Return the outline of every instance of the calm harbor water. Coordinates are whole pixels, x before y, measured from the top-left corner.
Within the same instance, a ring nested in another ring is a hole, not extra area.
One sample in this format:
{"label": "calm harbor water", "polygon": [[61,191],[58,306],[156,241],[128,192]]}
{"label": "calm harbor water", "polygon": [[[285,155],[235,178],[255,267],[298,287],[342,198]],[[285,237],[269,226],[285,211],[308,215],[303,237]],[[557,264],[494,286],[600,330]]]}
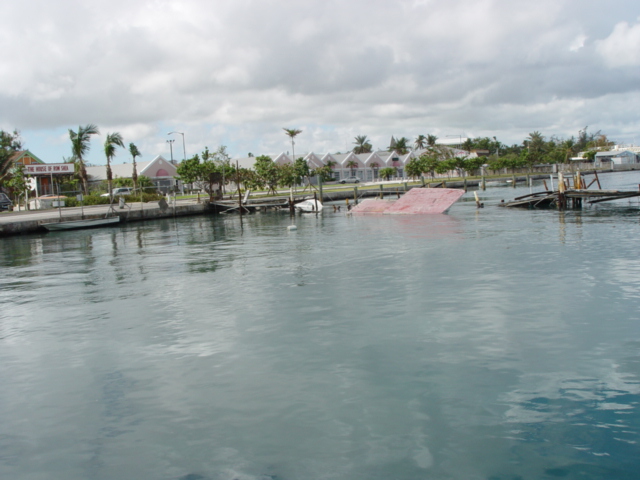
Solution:
{"label": "calm harbor water", "polygon": [[[640,471],[640,207],[637,200],[568,212],[501,209],[494,204],[529,192],[529,187],[489,189],[481,194],[487,207],[477,211],[470,192],[444,216],[347,216],[343,213],[296,217],[297,232],[286,229],[293,222],[287,214],[216,217],[195,217],[93,230],[0,239],[0,479],[308,480],[313,479],[637,479]],[[604,188],[638,188],[639,174],[614,174],[602,177]]]}

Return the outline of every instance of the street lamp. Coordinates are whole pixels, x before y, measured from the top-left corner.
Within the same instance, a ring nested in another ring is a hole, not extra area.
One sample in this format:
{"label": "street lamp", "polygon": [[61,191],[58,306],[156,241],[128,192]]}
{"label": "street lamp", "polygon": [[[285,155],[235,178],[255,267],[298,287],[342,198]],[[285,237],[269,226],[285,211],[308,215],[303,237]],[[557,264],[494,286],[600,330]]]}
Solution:
{"label": "street lamp", "polygon": [[175,132],[170,132],[166,135],[177,134],[178,134],[182,135],[183,145],[183,153],[184,155],[183,160],[186,160],[186,154],[185,139],[184,134],[185,133],[181,132],[173,131]]}
{"label": "street lamp", "polygon": [[175,141],[175,139],[170,139],[165,142],[169,143],[170,147],[170,157],[172,164],[173,162],[173,153],[172,146]]}

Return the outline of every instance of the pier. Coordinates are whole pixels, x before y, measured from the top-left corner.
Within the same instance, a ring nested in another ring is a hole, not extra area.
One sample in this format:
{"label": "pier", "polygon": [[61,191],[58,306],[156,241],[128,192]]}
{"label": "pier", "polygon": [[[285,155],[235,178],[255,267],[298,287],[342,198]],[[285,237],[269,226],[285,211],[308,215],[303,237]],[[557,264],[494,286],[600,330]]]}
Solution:
{"label": "pier", "polygon": [[[636,191],[604,190],[601,186],[597,173],[593,171],[594,179],[587,185],[582,173],[578,172],[574,175],[566,176],[559,172],[557,179],[557,189],[548,190],[545,179],[544,184],[546,190],[517,197],[513,201],[499,204],[500,206],[507,207],[532,208],[551,208],[556,207],[561,210],[569,208],[577,209],[582,208],[584,202],[591,204],[636,197],[640,197],[640,188]],[[590,190],[589,187],[595,183],[600,188]],[[549,180],[553,184],[553,176]]]}

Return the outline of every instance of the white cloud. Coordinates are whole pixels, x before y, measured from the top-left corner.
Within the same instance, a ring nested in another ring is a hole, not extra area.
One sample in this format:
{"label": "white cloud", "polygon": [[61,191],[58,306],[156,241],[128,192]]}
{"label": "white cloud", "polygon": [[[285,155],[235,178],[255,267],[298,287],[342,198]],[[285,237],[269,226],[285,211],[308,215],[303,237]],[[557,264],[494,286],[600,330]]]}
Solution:
{"label": "white cloud", "polygon": [[616,24],[612,32],[606,39],[596,42],[596,48],[598,52],[603,58],[606,64],[610,67],[640,66],[640,23],[631,26],[626,22],[621,22]]}

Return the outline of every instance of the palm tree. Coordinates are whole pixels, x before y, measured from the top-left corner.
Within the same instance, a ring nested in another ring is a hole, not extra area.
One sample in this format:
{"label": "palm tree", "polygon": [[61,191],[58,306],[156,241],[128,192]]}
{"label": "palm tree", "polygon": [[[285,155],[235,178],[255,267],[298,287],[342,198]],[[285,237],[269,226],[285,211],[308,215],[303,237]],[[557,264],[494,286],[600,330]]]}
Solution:
{"label": "palm tree", "polygon": [[358,164],[357,162],[353,160],[348,160],[345,165],[350,169],[350,176],[355,176],[354,169],[357,168]]}
{"label": "palm tree", "polygon": [[394,148],[398,153],[402,154],[406,154],[408,151],[408,145],[409,139],[405,137],[400,137],[402,138],[397,139],[395,144],[395,148]]}
{"label": "palm tree", "polygon": [[78,169],[78,173],[83,184],[84,193],[88,195],[88,181],[84,157],[90,151],[90,141],[91,135],[96,135],[100,133],[97,126],[93,124],[89,124],[84,126],[79,126],[77,133],[70,129],[69,130],[69,134],[72,145],[72,151],[73,159]]}
{"label": "palm tree", "polygon": [[141,155],[137,147],[134,143],[130,143],[129,146],[129,152],[132,156],[133,160],[133,164],[132,179],[134,187],[134,191],[136,190],[137,186],[137,177],[138,179],[136,164],[136,157]]}
{"label": "palm tree", "polygon": [[429,134],[428,136],[427,134],[427,142],[428,146],[433,147],[436,145],[436,142],[438,138],[436,135]]}
{"label": "palm tree", "polygon": [[355,142],[356,146],[353,150],[353,153],[358,154],[370,153],[372,150],[372,146],[368,139],[366,135],[360,135],[355,137]]}
{"label": "palm tree", "polygon": [[298,129],[289,129],[283,128],[283,130],[285,130],[286,135],[290,137],[291,138],[292,148],[292,155],[295,162],[295,155],[294,146],[295,144],[294,139],[298,134],[302,133],[302,130]]}
{"label": "palm tree", "polygon": [[107,168],[106,168],[108,187],[108,191],[111,198],[112,192],[112,179],[111,160],[115,155],[116,147],[119,146],[124,148],[123,140],[121,134],[117,132],[107,134],[106,139],[104,145],[104,149],[105,155],[107,159]]}
{"label": "palm tree", "polygon": [[419,150],[423,149],[426,147],[427,143],[427,138],[425,135],[419,134],[414,143],[415,148]]}

